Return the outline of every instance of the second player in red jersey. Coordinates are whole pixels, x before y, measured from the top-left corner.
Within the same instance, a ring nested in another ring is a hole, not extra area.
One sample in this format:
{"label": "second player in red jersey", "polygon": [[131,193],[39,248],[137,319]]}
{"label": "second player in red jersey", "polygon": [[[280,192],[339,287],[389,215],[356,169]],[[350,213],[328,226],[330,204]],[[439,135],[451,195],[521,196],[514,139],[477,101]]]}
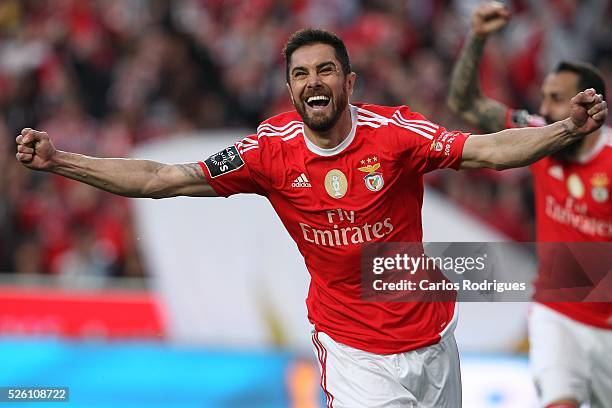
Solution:
{"label": "second player in red jersey", "polygon": [[[538,274],[535,284],[535,294],[529,317],[530,364],[541,406],[576,408],[586,403],[595,408],[612,406],[612,303],[588,301],[603,299],[610,294],[609,273],[610,252],[608,243],[612,242],[612,200],[610,196],[612,173],[612,142],[610,128],[602,127],[580,140],[531,165],[535,193],[538,252]],[[507,128],[545,126],[568,115],[573,108],[572,97],[578,89],[590,87],[605,98],[606,88],[602,76],[595,67],[585,63],[564,61],[546,76],[542,86],[542,99],[539,110],[540,116],[530,114],[525,110],[514,110],[482,94],[478,82],[478,67],[487,38],[506,24],[510,14],[504,3],[488,2],[478,6],[472,17],[472,28],[454,71],[450,87],[449,106],[467,121],[491,132]]]}
{"label": "second player in red jersey", "polygon": [[[612,129],[604,125],[600,130],[589,136],[591,147],[580,154],[568,159],[559,155],[544,158],[530,166],[533,177],[536,217],[536,237],[538,242],[547,243],[612,242],[612,197],[610,193],[612,186]],[[590,286],[595,287],[599,282],[586,276],[568,249],[561,246],[544,244],[539,247],[538,275],[535,284],[535,300],[556,311],[578,322],[602,329],[612,329],[612,302],[582,302],[581,291]],[[510,128],[545,125],[548,121],[543,117],[528,113],[524,110],[507,109],[505,127]],[[547,301],[540,296],[539,291],[544,288],[558,286],[560,278],[565,284],[565,288],[577,287],[574,291],[566,294],[562,301]],[[554,84],[549,89],[556,89],[558,85]]]}
{"label": "second player in red jersey", "polygon": [[[609,193],[612,186],[612,129],[603,127],[593,147],[585,154],[571,161],[560,161],[550,157],[544,158],[531,166],[534,186],[536,209],[536,227],[537,241],[542,243],[579,242],[612,242],[612,198]],[[540,300],[536,290],[536,298],[548,307],[584,324],[604,329],[612,329],[612,302],[582,302],[580,298],[573,299],[571,294],[567,296],[567,302],[555,302]],[[541,245],[538,269],[538,278],[535,283],[536,288],[547,285],[546,279],[552,273],[556,277],[562,277],[568,286],[576,286],[578,290],[585,278],[576,266],[574,258],[561,262],[559,250],[567,256],[571,255],[553,245]],[[597,285],[589,280],[585,285]]]}

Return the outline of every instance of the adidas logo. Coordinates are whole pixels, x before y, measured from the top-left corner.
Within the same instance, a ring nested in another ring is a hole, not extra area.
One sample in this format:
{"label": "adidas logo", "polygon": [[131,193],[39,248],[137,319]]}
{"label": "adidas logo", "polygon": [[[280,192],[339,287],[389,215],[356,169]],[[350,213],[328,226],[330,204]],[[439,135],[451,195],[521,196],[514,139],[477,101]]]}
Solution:
{"label": "adidas logo", "polygon": [[563,168],[560,166],[553,166],[548,169],[548,174],[554,178],[559,179],[557,180],[563,181],[564,179]]}
{"label": "adidas logo", "polygon": [[304,173],[302,173],[299,177],[295,179],[291,185],[292,187],[297,188],[311,187],[311,185],[309,181]]}

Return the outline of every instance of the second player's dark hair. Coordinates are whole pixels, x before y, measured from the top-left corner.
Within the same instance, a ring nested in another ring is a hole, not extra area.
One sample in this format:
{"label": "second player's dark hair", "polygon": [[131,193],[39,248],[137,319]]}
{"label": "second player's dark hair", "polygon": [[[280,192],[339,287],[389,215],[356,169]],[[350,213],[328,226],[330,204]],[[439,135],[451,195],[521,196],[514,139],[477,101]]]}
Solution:
{"label": "second player's dark hair", "polygon": [[308,28],[293,33],[285,45],[283,50],[283,54],[286,65],[286,79],[289,83],[289,67],[292,55],[298,48],[309,45],[320,43],[329,45],[333,47],[335,51],[335,56],[340,63],[344,75],[350,74],[351,70],[350,62],[347,50],[342,40],[334,33],[322,29]]}
{"label": "second player's dark hair", "polygon": [[599,70],[591,64],[583,62],[571,61],[561,61],[553,71],[557,73],[562,72],[574,72],[578,77],[578,90],[579,92],[589,88],[595,89],[596,93],[601,94],[605,100],[606,98],[606,88],[603,76]]}

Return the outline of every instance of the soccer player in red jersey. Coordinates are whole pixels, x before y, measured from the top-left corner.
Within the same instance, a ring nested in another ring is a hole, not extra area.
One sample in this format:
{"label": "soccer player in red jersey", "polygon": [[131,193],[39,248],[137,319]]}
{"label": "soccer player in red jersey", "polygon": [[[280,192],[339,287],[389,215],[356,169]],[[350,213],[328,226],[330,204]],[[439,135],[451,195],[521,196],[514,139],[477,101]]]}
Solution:
{"label": "soccer player in red jersey", "polygon": [[411,406],[456,408],[462,404],[458,354],[453,332],[456,322],[455,305],[451,302],[365,302],[360,295],[360,254],[363,245],[370,242],[420,242],[422,238],[421,213],[424,173],[440,168],[505,168],[525,166],[578,140],[599,127],[607,118],[607,106],[592,89],[576,94],[571,115],[546,127],[505,130],[491,135],[468,135],[462,132],[448,131],[405,106],[387,107],[349,102],[357,76],[351,69],[347,51],[340,38],[324,30],[306,29],[292,35],[285,47],[287,87],[296,110],[266,120],[250,135],[199,163],[168,165],[144,160],[100,159],[56,150],[46,133],[25,128],[17,138],[17,159],[27,167],[56,173],[115,193],[131,197],[228,196],[238,193],[254,193],[267,197],[298,246],[312,278],[307,300],[309,318],[314,326],[312,337],[321,370],[321,382],[329,407],[388,407]]}
{"label": "soccer player in red jersey", "polygon": [[[577,407],[582,403],[590,402],[592,408],[612,407],[612,303],[594,302],[545,302],[540,295],[540,290],[548,284],[549,275],[554,274],[568,282],[584,279],[573,257],[559,258],[564,253],[558,245],[542,244],[539,253],[539,273],[536,282],[536,302],[532,307],[529,318],[530,360],[536,386],[542,405],[546,407]],[[531,165],[535,191],[537,241],[543,243],[568,242],[612,242],[612,200],[610,193],[612,178],[612,129],[603,126],[582,139]],[[571,99],[578,89],[594,88],[598,94],[605,95],[605,85],[602,77],[594,67],[583,63],[561,62],[546,78],[542,86],[542,98],[539,115],[530,114],[524,110],[515,110],[482,95],[478,83],[478,67],[487,37],[505,25],[510,14],[502,3],[490,2],[479,5],[472,17],[472,28],[455,68],[450,87],[449,106],[466,120],[474,125],[491,132],[507,128],[542,126],[564,118],[569,115],[573,107]]]}

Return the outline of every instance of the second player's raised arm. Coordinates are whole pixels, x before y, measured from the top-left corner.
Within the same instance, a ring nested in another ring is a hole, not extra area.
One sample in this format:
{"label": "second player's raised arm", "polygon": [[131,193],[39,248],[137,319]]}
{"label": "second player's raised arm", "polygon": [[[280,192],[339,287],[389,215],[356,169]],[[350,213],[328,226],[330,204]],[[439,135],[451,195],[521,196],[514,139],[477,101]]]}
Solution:
{"label": "second player's raised arm", "polygon": [[484,46],[485,39],[471,35],[468,39],[454,68],[449,86],[449,94],[447,103],[451,111],[459,115],[467,122],[485,131],[495,132],[505,128],[505,120],[508,107],[500,102],[484,96],[481,91],[478,79],[478,67]]}
{"label": "second player's raised arm", "polygon": [[461,51],[459,58],[454,67],[451,78],[447,103],[450,109],[471,124],[489,132],[496,132],[505,128],[505,122],[507,106],[495,100],[486,97],[482,94],[478,77],[480,64],[484,48],[488,35],[496,31],[505,24],[509,16],[508,11],[503,4],[496,2],[482,3],[476,10],[472,18],[472,28]]}

